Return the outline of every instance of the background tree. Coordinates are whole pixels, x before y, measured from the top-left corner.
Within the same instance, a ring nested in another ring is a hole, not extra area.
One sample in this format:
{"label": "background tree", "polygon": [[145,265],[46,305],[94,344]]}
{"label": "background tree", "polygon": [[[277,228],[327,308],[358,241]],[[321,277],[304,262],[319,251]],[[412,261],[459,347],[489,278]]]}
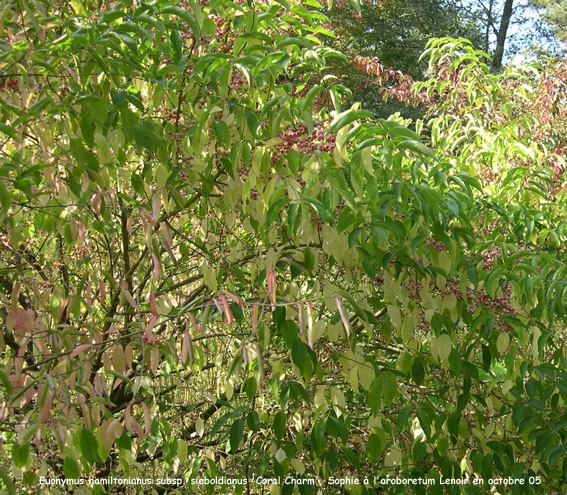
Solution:
{"label": "background tree", "polygon": [[484,33],[483,41],[480,46],[486,52],[492,54],[492,63],[493,69],[500,68],[503,59],[512,60],[516,57],[531,57],[536,50],[538,54],[546,53],[551,54],[561,53],[562,48],[556,37],[550,28],[550,23],[543,19],[535,6],[535,2],[523,1],[512,2],[491,0],[485,1],[479,1],[472,2],[460,2],[460,8],[466,11]]}
{"label": "background tree", "polygon": [[[329,14],[332,28],[337,37],[332,44],[351,57],[366,57],[374,59],[385,68],[397,71],[418,80],[424,78],[427,62],[419,59],[430,38],[446,36],[469,38],[476,46],[480,46],[482,35],[477,26],[473,17],[457,4],[450,1],[431,1],[413,0],[408,2],[395,0],[361,2],[359,13],[346,2],[334,2]],[[353,91],[353,100],[362,102],[364,107],[370,109],[379,116],[386,117],[399,110],[416,118],[419,114],[391,101],[385,104],[380,88],[365,74],[360,72],[350,60],[339,65],[337,72],[348,87]]]}
{"label": "background tree", "polygon": [[496,70],[501,69],[505,45],[509,26],[513,11],[513,0],[506,0],[503,7],[503,10],[496,38],[496,46],[492,60],[492,68]]}
{"label": "background tree", "polygon": [[564,42],[566,38],[567,28],[567,5],[562,0],[534,0],[532,3],[538,8],[539,8],[544,20],[552,26],[557,36]]}

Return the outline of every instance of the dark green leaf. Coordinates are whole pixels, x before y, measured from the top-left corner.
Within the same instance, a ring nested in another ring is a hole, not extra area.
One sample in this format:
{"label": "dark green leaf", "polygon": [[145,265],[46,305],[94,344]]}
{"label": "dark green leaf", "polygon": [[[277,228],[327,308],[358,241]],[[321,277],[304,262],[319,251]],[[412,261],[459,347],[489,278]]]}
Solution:
{"label": "dark green leaf", "polygon": [[98,454],[98,442],[94,434],[87,428],[83,428],[79,430],[80,440],[80,446],[81,452],[85,460],[90,464],[94,464],[101,461]]}
{"label": "dark green leaf", "polygon": [[368,457],[370,461],[374,462],[378,461],[383,447],[380,437],[373,433],[368,436],[367,449]]}
{"label": "dark green leaf", "polygon": [[381,395],[384,401],[385,406],[388,407],[392,404],[393,399],[397,396],[398,391],[397,387],[397,383],[395,375],[389,371],[385,371],[380,376],[380,381]]}
{"label": "dark green leaf", "polygon": [[242,440],[244,429],[244,419],[239,417],[232,425],[230,431],[230,444],[231,452],[236,453],[240,444]]}
{"label": "dark green leaf", "polygon": [[79,465],[76,460],[69,456],[66,456],[64,460],[63,467],[63,472],[66,478],[70,479],[74,479],[76,480],[80,478],[81,471]]}
{"label": "dark green leaf", "polygon": [[333,221],[333,217],[329,209],[322,203],[318,200],[314,198],[308,197],[303,197],[303,201],[314,207],[321,219],[325,222],[329,223]]}
{"label": "dark green leaf", "polygon": [[423,460],[427,452],[427,443],[420,440],[416,440],[413,445],[412,449],[412,453],[416,462],[419,462]]}
{"label": "dark green leaf", "polygon": [[376,376],[372,381],[368,391],[368,403],[374,416],[378,416],[379,410],[380,412],[381,399],[380,376]]}
{"label": "dark green leaf", "polygon": [[196,20],[194,16],[187,10],[177,6],[170,5],[163,8],[161,12],[164,14],[173,14],[177,16],[186,21],[191,30],[192,31],[196,41],[196,44],[199,45],[201,38],[201,31],[199,25]]}
{"label": "dark green leaf", "polygon": [[257,383],[255,377],[252,376],[247,380],[245,388],[246,394],[249,401],[253,400],[256,394],[257,388]]}
{"label": "dark green leaf", "polygon": [[311,433],[311,444],[316,455],[319,456],[323,453],[326,445],[326,439],[325,435],[327,419],[323,417],[317,424],[313,429]]}
{"label": "dark green leaf", "polygon": [[290,198],[283,198],[278,200],[271,204],[267,212],[266,217],[266,227],[269,228],[274,220],[275,216],[280,212],[284,205],[290,202]]}
{"label": "dark green leaf", "polygon": [[135,141],[142,147],[151,151],[155,149],[155,142],[154,137],[151,131],[147,126],[140,124],[135,124],[133,127],[133,133]]}
{"label": "dark green leaf", "polygon": [[30,450],[29,444],[25,444],[21,446],[16,443],[12,444],[12,459],[15,466],[19,469],[25,466],[29,458]]}
{"label": "dark green leaf", "polygon": [[17,495],[15,494],[19,492],[18,491],[14,482],[11,477],[5,469],[0,465],[0,479],[10,495]]}
{"label": "dark green leaf", "polygon": [[291,320],[284,320],[280,326],[280,331],[283,338],[287,347],[291,349],[296,341],[299,337],[299,330],[296,323]]}
{"label": "dark green leaf", "polygon": [[260,419],[259,414],[255,411],[250,411],[247,416],[247,425],[250,430],[254,432],[257,432],[260,428]]}
{"label": "dark green leaf", "polygon": [[292,346],[291,357],[293,362],[299,369],[303,373],[305,365],[306,352],[305,345],[298,337],[294,342]]}
{"label": "dark green leaf", "polygon": [[18,133],[16,129],[9,125],[0,123],[0,131],[12,138],[14,141],[18,141]]}
{"label": "dark green leaf", "polygon": [[279,411],[274,418],[273,424],[274,434],[277,439],[280,440],[284,439],[286,433],[287,415],[283,411]]}
{"label": "dark green leaf", "polygon": [[431,430],[429,418],[423,410],[419,409],[418,411],[417,409],[417,416],[419,420],[421,426],[426,436],[429,437],[431,436]]}
{"label": "dark green leaf", "polygon": [[421,385],[423,383],[425,376],[425,371],[424,367],[422,363],[419,359],[416,359],[412,367],[412,377],[414,381],[417,385]]}

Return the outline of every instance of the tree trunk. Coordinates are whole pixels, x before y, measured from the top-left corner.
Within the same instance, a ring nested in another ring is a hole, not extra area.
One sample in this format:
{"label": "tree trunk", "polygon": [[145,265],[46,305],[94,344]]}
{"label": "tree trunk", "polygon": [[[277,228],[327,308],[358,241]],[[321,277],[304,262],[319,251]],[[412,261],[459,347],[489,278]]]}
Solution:
{"label": "tree trunk", "polygon": [[496,48],[492,62],[492,69],[497,70],[501,67],[507,33],[507,32],[512,14],[513,2],[515,0],[506,0],[500,24],[499,30],[497,36],[497,43]]}
{"label": "tree trunk", "polygon": [[486,12],[486,23],[485,36],[484,51],[488,53],[490,49],[490,35],[493,30],[497,35],[494,25],[494,11],[495,7],[494,4],[494,0],[489,0],[488,9]]}

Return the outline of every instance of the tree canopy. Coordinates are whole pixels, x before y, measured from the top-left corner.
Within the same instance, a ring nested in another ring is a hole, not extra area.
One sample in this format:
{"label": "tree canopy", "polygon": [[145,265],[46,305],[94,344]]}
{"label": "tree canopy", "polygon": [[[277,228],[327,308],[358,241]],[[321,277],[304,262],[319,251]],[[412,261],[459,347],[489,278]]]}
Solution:
{"label": "tree canopy", "polygon": [[[427,61],[420,58],[430,38],[448,36],[466,38],[473,41],[476,46],[480,46],[482,41],[482,33],[474,16],[454,1],[414,0],[408,1],[386,0],[377,2],[371,1],[362,1],[358,7],[353,2],[339,1],[334,2],[328,12],[331,27],[337,36],[331,44],[350,57],[367,57],[375,59],[386,68],[401,72],[407,76],[417,80],[423,79],[427,68]],[[343,83],[353,91],[353,100],[361,102],[364,107],[381,117],[385,117],[400,110],[404,113],[418,114],[392,101],[384,102],[380,88],[367,74],[358,70],[351,60],[343,61],[335,61],[337,75],[341,77]]]}
{"label": "tree canopy", "polygon": [[540,9],[540,11],[543,17],[552,27],[555,32],[562,41],[565,41],[567,32],[567,6],[563,0],[532,0],[533,5]]}
{"label": "tree canopy", "polygon": [[334,34],[317,0],[180,2],[56,3],[8,2],[0,19],[1,106],[0,197],[0,297],[4,323],[0,336],[0,493],[64,492],[101,494],[125,491],[124,480],[135,480],[128,493],[377,494],[389,489],[402,493],[549,493],[564,486],[567,474],[565,321],[567,285],[564,166],[566,63],[556,60],[490,74],[487,56],[462,39],[433,40],[428,44],[429,77],[406,95],[426,109],[426,120],[380,119],[356,105],[343,105],[349,90],[337,83],[332,62],[345,57],[326,43]]}

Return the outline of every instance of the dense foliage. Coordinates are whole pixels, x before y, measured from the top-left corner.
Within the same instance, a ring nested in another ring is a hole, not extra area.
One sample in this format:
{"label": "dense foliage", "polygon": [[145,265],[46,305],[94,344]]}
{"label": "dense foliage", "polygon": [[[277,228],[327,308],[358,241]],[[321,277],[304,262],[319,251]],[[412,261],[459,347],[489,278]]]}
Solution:
{"label": "dense foliage", "polygon": [[333,1],[328,13],[330,20],[329,25],[336,35],[331,44],[349,57],[346,61],[333,61],[334,68],[342,83],[352,90],[354,99],[377,116],[386,117],[398,111],[413,117],[423,115],[418,111],[399,104],[396,99],[382,100],[382,85],[378,84],[356,65],[352,63],[352,59],[362,57],[376,60],[384,67],[418,80],[423,79],[427,66],[427,61],[420,58],[430,38],[447,36],[467,38],[477,46],[481,46],[483,35],[475,15],[454,1],[420,0],[402,1],[398,0],[370,1],[361,1],[359,5],[343,0]]}
{"label": "dense foliage", "polygon": [[[437,40],[429,44],[430,77],[406,97],[427,107],[428,122],[376,119],[364,109],[340,107],[347,91],[327,67],[339,54],[323,42],[332,35],[317,0],[243,3],[226,1],[169,3],[165,1],[97,5],[77,0],[55,4],[21,0],[7,4],[0,21],[2,69],[0,179],[0,294],[4,323],[0,337],[0,493],[61,492],[55,481],[88,480],[73,486],[74,493],[108,493],[125,490],[115,479],[148,479],[148,484],[126,488],[129,493],[174,491],[168,479],[181,479],[178,493],[384,493],[384,480],[400,481],[387,489],[407,493],[403,480],[433,480],[410,486],[417,493],[484,493],[493,488],[500,493],[550,493],[564,486],[567,473],[565,319],[567,286],[564,167],[566,63],[557,61],[490,75],[484,55],[462,40]],[[295,483],[260,484],[259,479],[295,479]],[[464,484],[441,484],[442,479],[470,480]]]}

